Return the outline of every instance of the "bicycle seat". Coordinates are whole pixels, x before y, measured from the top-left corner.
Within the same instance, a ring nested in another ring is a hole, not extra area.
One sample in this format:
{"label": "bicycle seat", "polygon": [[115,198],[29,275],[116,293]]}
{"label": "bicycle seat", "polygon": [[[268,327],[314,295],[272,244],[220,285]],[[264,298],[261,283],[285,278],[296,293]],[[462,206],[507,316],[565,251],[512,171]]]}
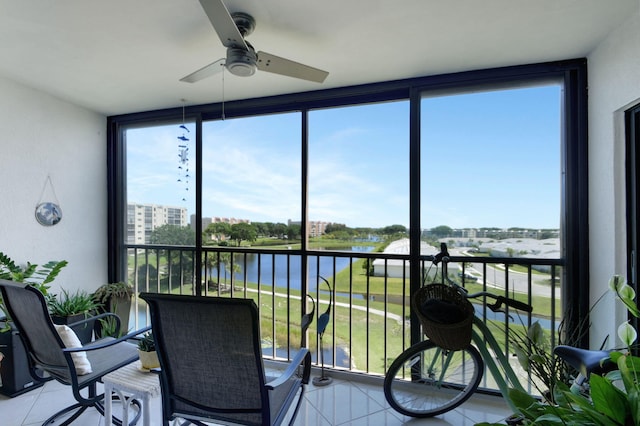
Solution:
{"label": "bicycle seat", "polygon": [[610,351],[602,350],[589,350],[563,345],[559,345],[554,348],[553,352],[562,359],[577,370],[585,377],[588,377],[590,373],[595,373],[601,375],[605,374],[618,368],[614,363],[610,361],[609,356]]}

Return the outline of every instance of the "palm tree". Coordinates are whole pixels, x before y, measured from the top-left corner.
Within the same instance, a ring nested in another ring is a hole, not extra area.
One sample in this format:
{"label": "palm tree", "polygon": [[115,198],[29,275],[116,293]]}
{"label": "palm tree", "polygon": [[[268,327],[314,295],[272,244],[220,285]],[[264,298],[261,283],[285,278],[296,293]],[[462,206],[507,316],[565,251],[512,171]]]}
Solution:
{"label": "palm tree", "polygon": [[[227,273],[229,268],[232,268],[231,275],[231,286],[233,283],[234,275],[242,271],[240,264],[237,262],[232,262],[231,253],[216,252],[214,253],[205,253],[205,257],[203,263],[207,271],[211,271],[215,269],[223,272],[224,276],[224,283],[227,284]],[[219,286],[219,283],[216,284]]]}

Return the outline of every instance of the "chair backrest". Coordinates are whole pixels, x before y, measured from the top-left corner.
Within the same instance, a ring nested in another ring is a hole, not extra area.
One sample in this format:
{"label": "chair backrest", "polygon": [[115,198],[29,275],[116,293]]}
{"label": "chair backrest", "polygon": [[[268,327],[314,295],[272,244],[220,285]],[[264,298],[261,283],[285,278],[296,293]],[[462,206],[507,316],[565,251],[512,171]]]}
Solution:
{"label": "chair backrest", "polygon": [[31,285],[0,279],[0,289],[2,293],[3,300],[9,315],[19,332],[27,350],[32,360],[52,375],[64,381],[70,381],[70,372],[68,363],[62,351],[64,346],[54,327],[49,314],[45,298],[41,292]]}
{"label": "chair backrest", "polygon": [[262,358],[258,310],[252,299],[240,299],[143,293],[139,296],[149,304],[152,327],[161,367],[161,382],[164,414],[167,419],[176,414],[187,414],[213,419],[223,419],[251,424],[262,424],[264,419],[270,419],[269,396],[265,386],[265,376]]}

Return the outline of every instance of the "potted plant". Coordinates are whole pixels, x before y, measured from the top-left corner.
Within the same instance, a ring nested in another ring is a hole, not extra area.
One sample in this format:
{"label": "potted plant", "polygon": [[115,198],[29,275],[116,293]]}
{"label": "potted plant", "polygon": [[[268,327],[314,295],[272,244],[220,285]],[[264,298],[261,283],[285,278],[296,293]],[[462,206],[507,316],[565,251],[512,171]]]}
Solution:
{"label": "potted plant", "polygon": [[[46,296],[49,288],[48,284],[52,282],[59,273],[62,268],[69,263],[66,261],[50,261],[40,267],[36,264],[28,263],[24,266],[18,265],[7,255],[0,250],[0,279],[30,284],[36,287]],[[7,323],[0,330],[0,332],[9,330],[8,320],[10,321],[0,295],[0,313],[7,319]]]}
{"label": "potted plant", "polygon": [[[84,290],[78,290],[72,294],[63,288],[60,297],[56,295],[48,295],[47,301],[52,320],[56,324],[70,324],[87,318],[87,317],[95,314],[99,304],[95,302],[92,296]],[[82,344],[90,343],[92,336],[93,324],[86,323],[78,326],[72,327]]]}
{"label": "potted plant", "polygon": [[[131,306],[131,298],[134,291],[132,286],[124,282],[120,281],[121,282],[103,284],[94,292],[92,296],[94,300],[99,306],[98,313],[110,312],[114,313],[120,318],[121,324],[121,334],[126,334],[128,328]],[[97,336],[113,336],[113,322],[108,318],[97,323],[95,328]]]}
{"label": "potted plant", "polygon": [[[42,385],[44,383],[35,381],[30,372],[28,356],[17,330],[13,327],[0,295],[0,358],[2,358],[0,372],[0,393],[13,397]],[[68,261],[50,261],[41,266],[28,262],[23,266],[17,264],[7,255],[0,251],[0,278],[12,281],[27,283],[36,287],[46,296],[49,285],[55,278],[63,267],[67,265]]]}
{"label": "potted plant", "polygon": [[[562,381],[555,384],[553,403],[539,400],[526,393],[513,389],[509,391],[509,396],[524,417],[523,424],[565,425],[579,425],[583,424],[621,426],[640,424],[640,357],[632,355],[632,346],[637,338],[637,331],[626,321],[618,327],[618,336],[626,349],[610,352],[610,358],[619,368],[602,376],[595,374],[589,375],[590,397],[574,393]],[[630,315],[640,319],[640,310],[635,299],[637,294],[620,275],[614,275],[609,283],[610,288],[625,305]],[[486,422],[477,425],[488,425]]]}
{"label": "potted plant", "polygon": [[142,368],[148,370],[159,367],[160,366],[157,354],[156,352],[155,343],[152,330],[148,332],[146,332],[138,342],[138,348],[139,356]]}

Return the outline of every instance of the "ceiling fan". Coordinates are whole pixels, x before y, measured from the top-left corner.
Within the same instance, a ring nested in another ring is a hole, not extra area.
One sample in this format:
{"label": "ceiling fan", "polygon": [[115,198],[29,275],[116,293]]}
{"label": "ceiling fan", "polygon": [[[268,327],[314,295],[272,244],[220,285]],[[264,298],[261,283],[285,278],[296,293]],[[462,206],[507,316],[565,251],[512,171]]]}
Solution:
{"label": "ceiling fan", "polygon": [[199,81],[221,71],[223,66],[234,75],[246,77],[253,75],[258,70],[311,81],[321,83],[325,80],[329,73],[325,71],[261,51],[257,52],[244,38],[253,32],[255,25],[255,19],[247,13],[237,12],[230,14],[222,0],[199,0],[201,5],[218,35],[222,43],[227,49],[226,58],[222,58],[184,77],[180,81],[192,83]]}

